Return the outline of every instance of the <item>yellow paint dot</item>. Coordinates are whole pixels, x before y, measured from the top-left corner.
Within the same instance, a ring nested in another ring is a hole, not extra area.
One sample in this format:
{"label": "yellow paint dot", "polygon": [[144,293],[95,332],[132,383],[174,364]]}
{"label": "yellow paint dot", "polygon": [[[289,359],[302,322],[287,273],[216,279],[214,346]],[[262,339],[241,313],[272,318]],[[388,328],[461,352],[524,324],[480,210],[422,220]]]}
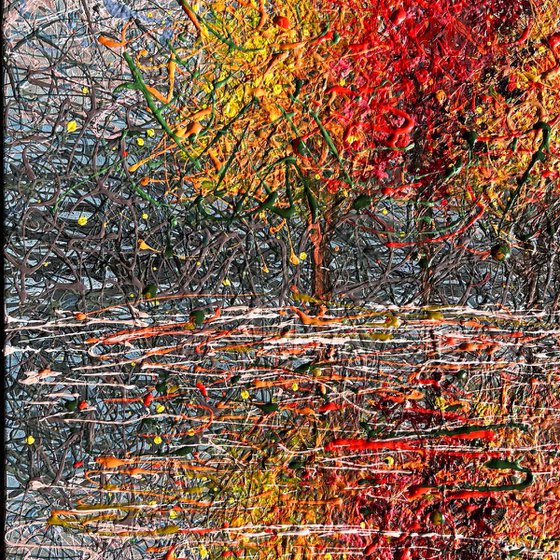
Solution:
{"label": "yellow paint dot", "polygon": [[346,84],[346,80],[343,78],[342,77],[339,81],[339,85],[341,86],[345,86]]}
{"label": "yellow paint dot", "polygon": [[26,444],[31,445],[35,442],[35,440],[34,436],[30,435],[26,436],[24,441],[25,441]]}
{"label": "yellow paint dot", "polygon": [[50,261],[49,263],[48,261],[43,264],[44,267],[48,267],[50,265]]}
{"label": "yellow paint dot", "polygon": [[130,293],[129,296],[129,298],[133,298],[136,296],[132,293]]}
{"label": "yellow paint dot", "polygon": [[142,215],[142,219],[147,220],[149,216],[147,213],[143,213]]}
{"label": "yellow paint dot", "polygon": [[139,137],[136,140],[137,144],[140,146],[144,146],[145,142],[143,138]]}
{"label": "yellow paint dot", "polygon": [[241,398],[245,400],[247,400],[249,397],[249,392],[246,390],[242,390],[240,394]]}
{"label": "yellow paint dot", "polygon": [[190,429],[187,431],[187,435],[190,436],[194,436],[196,432],[195,431],[194,429]]}
{"label": "yellow paint dot", "polygon": [[174,519],[178,517],[178,513],[174,510],[171,510],[169,513],[169,517],[172,519]]}
{"label": "yellow paint dot", "polygon": [[299,387],[298,383],[296,382],[295,382],[291,385],[291,389],[294,391],[297,391]]}
{"label": "yellow paint dot", "polygon": [[82,89],[82,93],[84,94],[88,94],[89,92],[89,88],[88,88],[84,86]]}
{"label": "yellow paint dot", "polygon": [[236,115],[236,108],[233,104],[229,103],[225,106],[224,111],[224,112],[228,117],[232,117]]}
{"label": "yellow paint dot", "polygon": [[388,214],[388,210],[384,208],[381,213],[384,215],[387,215]]}
{"label": "yellow paint dot", "polygon": [[392,466],[393,466],[395,461],[394,461],[393,457],[389,456],[386,456],[384,460],[387,465]]}
{"label": "yellow paint dot", "polygon": [[153,442],[158,445],[160,445],[163,441],[161,437],[159,436],[157,436],[153,438]]}
{"label": "yellow paint dot", "polygon": [[78,225],[81,226],[85,226],[88,222],[88,218],[85,216],[80,216],[77,220]]}
{"label": "yellow paint dot", "polygon": [[399,232],[399,236],[402,238],[403,237],[405,237],[406,233],[404,231],[400,231],[402,232]]}
{"label": "yellow paint dot", "polygon": [[365,529],[366,525],[365,522],[361,522],[360,524],[360,528]]}
{"label": "yellow paint dot", "polygon": [[437,409],[444,411],[447,407],[447,403],[444,397],[441,397],[439,396],[435,398],[435,405]]}
{"label": "yellow paint dot", "polygon": [[306,260],[308,255],[307,254],[306,252],[300,252],[299,257],[300,260],[302,261]]}
{"label": "yellow paint dot", "polygon": [[161,405],[163,404],[158,404],[156,407],[156,412],[159,414],[163,413],[165,410],[165,406]]}
{"label": "yellow paint dot", "polygon": [[68,132],[71,133],[77,130],[77,122],[74,120],[72,120],[67,123],[67,127],[66,127]]}
{"label": "yellow paint dot", "polygon": [[229,279],[225,279],[222,281],[222,285],[227,287],[231,285],[231,283]]}
{"label": "yellow paint dot", "polygon": [[321,176],[319,174],[315,174],[314,176],[316,180],[317,178],[317,180],[321,179]]}
{"label": "yellow paint dot", "polygon": [[147,130],[146,133],[148,137],[153,137],[155,136],[155,132],[154,129],[151,128]]}
{"label": "yellow paint dot", "polygon": [[199,548],[199,553],[201,558],[205,558],[209,555],[208,551],[204,545],[200,545]]}
{"label": "yellow paint dot", "polygon": [[273,86],[272,90],[275,95],[277,95],[281,93],[283,88],[282,87],[280,84],[277,84]]}

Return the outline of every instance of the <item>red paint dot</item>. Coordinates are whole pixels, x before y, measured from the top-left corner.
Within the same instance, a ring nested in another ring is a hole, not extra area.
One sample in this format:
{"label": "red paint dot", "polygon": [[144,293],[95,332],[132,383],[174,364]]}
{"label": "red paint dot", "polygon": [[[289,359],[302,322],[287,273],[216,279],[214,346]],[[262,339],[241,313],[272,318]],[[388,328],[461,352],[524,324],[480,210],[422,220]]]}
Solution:
{"label": "red paint dot", "polygon": [[390,20],[394,25],[398,25],[403,22],[407,15],[404,9],[403,8],[399,8],[395,10],[394,10],[390,16]]}
{"label": "red paint dot", "polygon": [[287,17],[281,16],[276,16],[273,18],[273,22],[278,26],[284,29],[289,29],[290,25],[290,23]]}

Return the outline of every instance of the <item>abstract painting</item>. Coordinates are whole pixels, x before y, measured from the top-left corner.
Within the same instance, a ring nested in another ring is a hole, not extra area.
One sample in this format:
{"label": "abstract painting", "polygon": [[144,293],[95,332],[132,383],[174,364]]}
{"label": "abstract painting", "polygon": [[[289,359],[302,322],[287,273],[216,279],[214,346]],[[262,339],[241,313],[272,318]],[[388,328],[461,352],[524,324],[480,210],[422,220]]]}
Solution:
{"label": "abstract painting", "polygon": [[475,560],[560,559],[560,1],[540,0],[8,0],[3,11],[4,167],[5,552],[12,559],[133,560]]}

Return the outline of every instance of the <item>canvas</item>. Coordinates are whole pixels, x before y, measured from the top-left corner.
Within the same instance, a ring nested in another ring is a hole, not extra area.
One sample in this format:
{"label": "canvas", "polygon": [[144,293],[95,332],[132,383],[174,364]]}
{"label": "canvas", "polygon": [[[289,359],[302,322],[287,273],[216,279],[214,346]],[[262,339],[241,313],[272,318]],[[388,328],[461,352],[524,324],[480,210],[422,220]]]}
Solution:
{"label": "canvas", "polygon": [[560,3],[554,0],[120,0],[15,0],[3,3],[4,86],[5,552],[12,559],[133,560],[440,560],[555,559],[560,558],[559,349]]}

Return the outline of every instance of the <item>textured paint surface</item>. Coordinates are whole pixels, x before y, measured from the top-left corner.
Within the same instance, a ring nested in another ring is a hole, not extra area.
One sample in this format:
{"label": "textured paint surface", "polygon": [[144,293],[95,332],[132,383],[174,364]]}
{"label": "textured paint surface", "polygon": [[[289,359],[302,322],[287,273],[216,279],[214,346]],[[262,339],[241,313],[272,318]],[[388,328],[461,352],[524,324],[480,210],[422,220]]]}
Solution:
{"label": "textured paint surface", "polygon": [[5,541],[11,558],[202,560],[228,558],[311,560],[554,559],[560,554],[559,373],[559,245],[560,5],[556,0],[330,1],[217,0],[150,2],[17,1],[5,6],[5,231],[7,523]]}

